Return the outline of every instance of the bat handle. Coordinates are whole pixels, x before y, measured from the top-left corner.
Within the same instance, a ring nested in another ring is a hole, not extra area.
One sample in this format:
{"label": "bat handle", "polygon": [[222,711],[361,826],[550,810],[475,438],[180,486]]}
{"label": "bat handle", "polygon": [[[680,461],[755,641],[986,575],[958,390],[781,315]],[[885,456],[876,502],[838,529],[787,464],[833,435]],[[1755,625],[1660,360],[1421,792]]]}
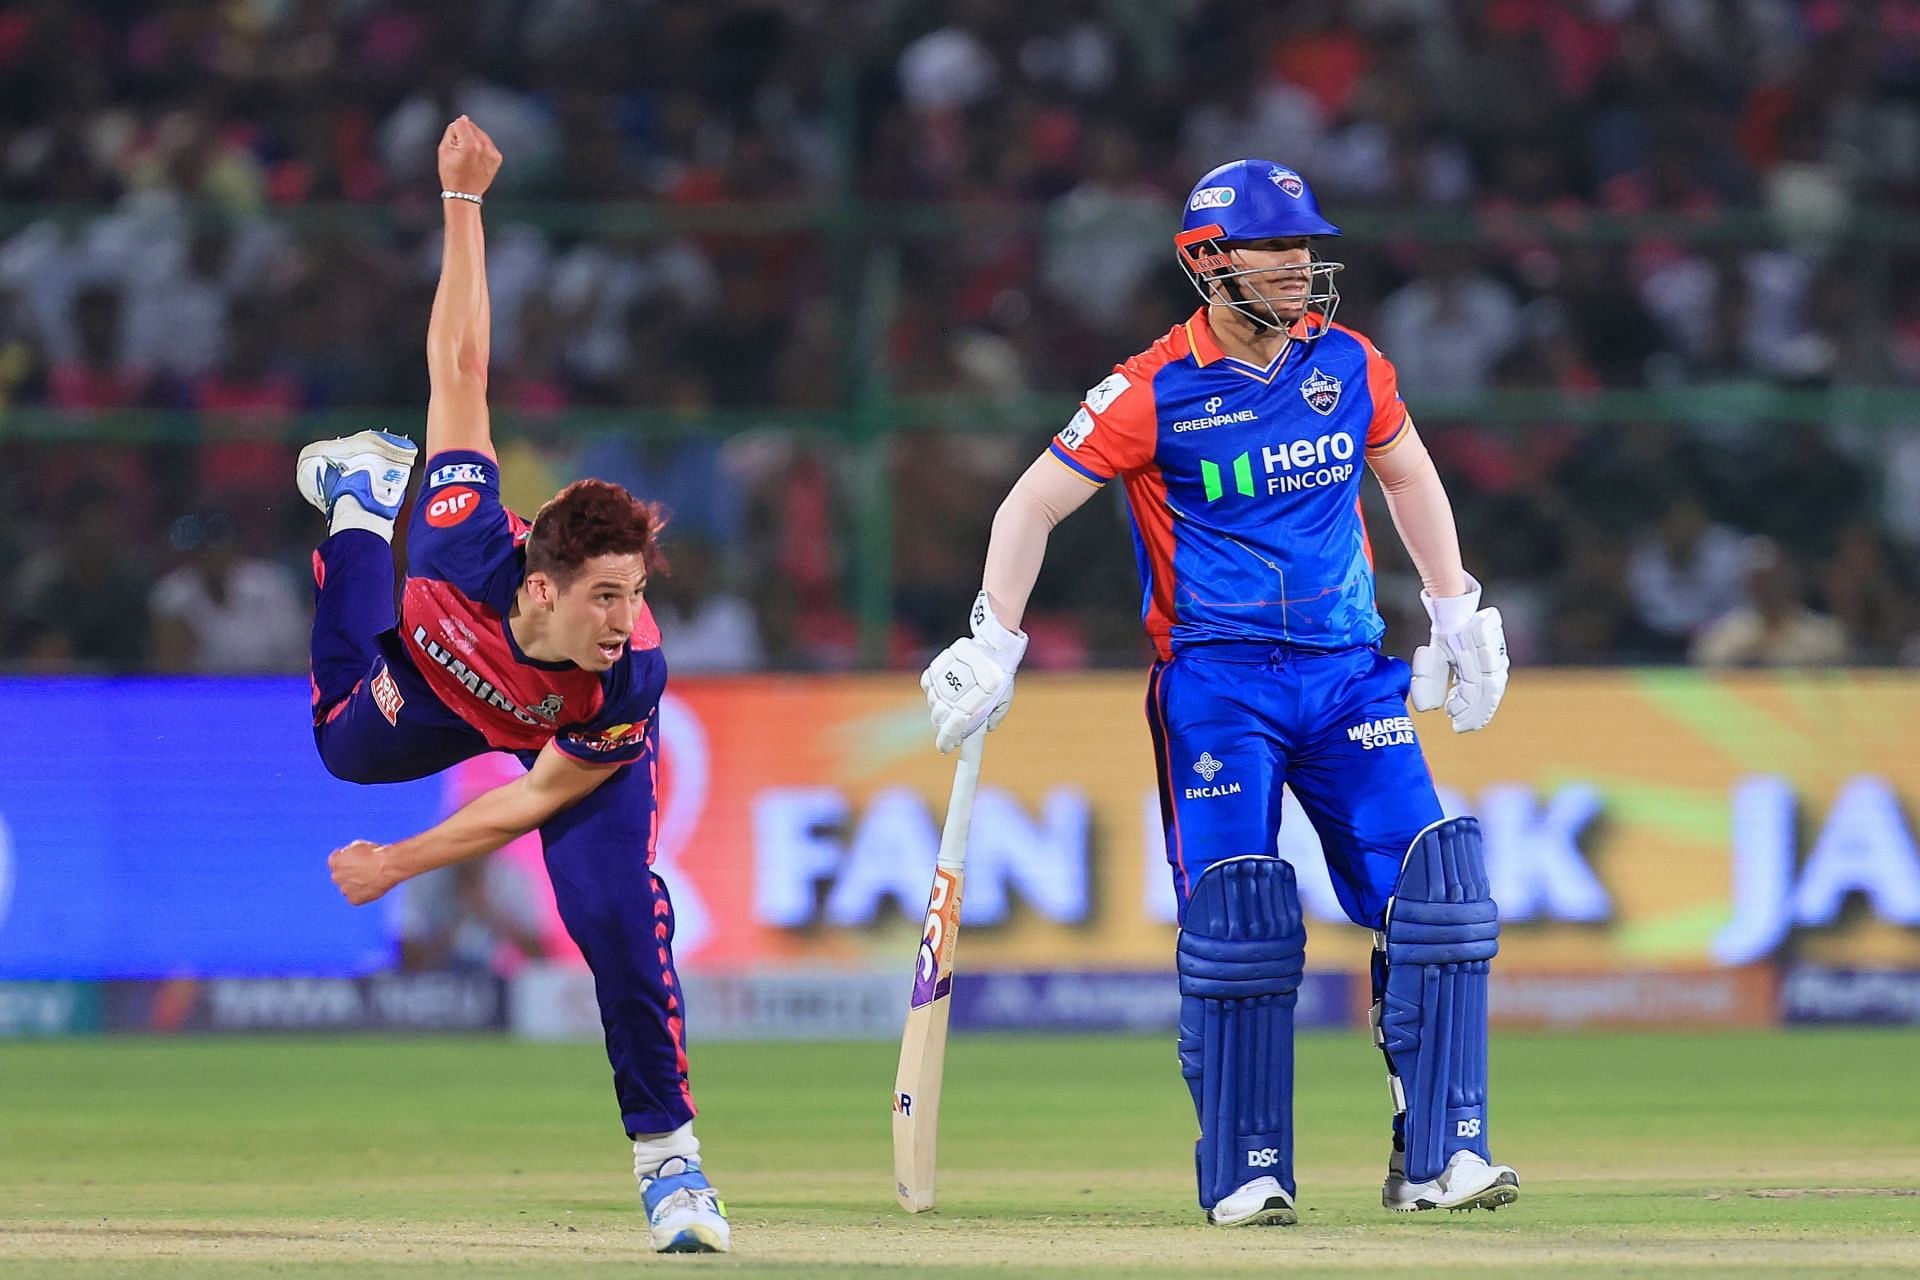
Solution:
{"label": "bat handle", "polygon": [[959,872],[964,868],[975,792],[981,767],[986,730],[981,728],[964,740],[961,746],[937,860],[940,867],[951,872]]}

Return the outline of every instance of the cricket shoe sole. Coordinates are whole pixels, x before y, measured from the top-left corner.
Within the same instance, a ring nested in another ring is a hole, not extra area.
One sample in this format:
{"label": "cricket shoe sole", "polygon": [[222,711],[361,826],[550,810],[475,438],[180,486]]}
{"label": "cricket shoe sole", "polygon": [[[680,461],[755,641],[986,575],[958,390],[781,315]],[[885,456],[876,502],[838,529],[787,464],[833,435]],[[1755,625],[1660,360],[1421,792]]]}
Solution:
{"label": "cricket shoe sole", "polygon": [[1481,1207],[1490,1211],[1515,1203],[1520,1195],[1517,1171],[1507,1166],[1489,1164],[1472,1151],[1458,1151],[1439,1176],[1428,1182],[1412,1183],[1407,1180],[1401,1163],[1403,1158],[1396,1152],[1390,1163],[1389,1173],[1383,1185],[1382,1204],[1389,1210],[1406,1213],[1429,1210],[1470,1211]]}
{"label": "cricket shoe sole", "polygon": [[730,1250],[730,1230],[725,1204],[704,1177],[696,1160],[676,1157],[663,1164],[658,1174],[640,1181],[640,1192],[648,1217],[652,1248],[659,1253],[724,1253]]}
{"label": "cricket shoe sole", "polygon": [[1294,1203],[1275,1178],[1266,1176],[1248,1182],[1216,1204],[1207,1214],[1211,1225],[1227,1227],[1267,1226],[1289,1226],[1297,1224],[1297,1215]]}
{"label": "cricket shoe sole", "polygon": [[302,496],[331,520],[336,505],[341,496],[352,496],[365,513],[389,520],[396,519],[405,496],[408,478],[418,450],[409,439],[379,431],[363,431],[352,436],[315,442],[301,451],[296,468],[297,485]]}

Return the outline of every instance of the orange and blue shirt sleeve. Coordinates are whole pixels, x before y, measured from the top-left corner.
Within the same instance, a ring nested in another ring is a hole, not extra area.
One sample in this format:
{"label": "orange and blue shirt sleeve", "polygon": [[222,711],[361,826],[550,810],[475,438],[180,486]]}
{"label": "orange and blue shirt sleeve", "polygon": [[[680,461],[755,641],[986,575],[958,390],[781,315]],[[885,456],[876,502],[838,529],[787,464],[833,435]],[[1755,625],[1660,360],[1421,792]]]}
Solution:
{"label": "orange and blue shirt sleeve", "polygon": [[1391,362],[1367,339],[1360,338],[1366,353],[1368,382],[1373,410],[1366,441],[1367,452],[1371,457],[1383,454],[1398,445],[1406,436],[1412,425],[1411,418],[1398,389],[1397,374]]}
{"label": "orange and blue shirt sleeve", "polygon": [[1077,412],[1051,442],[1049,452],[1055,460],[1092,485],[1102,485],[1119,475],[1151,465],[1157,448],[1157,420],[1152,373],[1143,357],[1134,357],[1088,391]]}

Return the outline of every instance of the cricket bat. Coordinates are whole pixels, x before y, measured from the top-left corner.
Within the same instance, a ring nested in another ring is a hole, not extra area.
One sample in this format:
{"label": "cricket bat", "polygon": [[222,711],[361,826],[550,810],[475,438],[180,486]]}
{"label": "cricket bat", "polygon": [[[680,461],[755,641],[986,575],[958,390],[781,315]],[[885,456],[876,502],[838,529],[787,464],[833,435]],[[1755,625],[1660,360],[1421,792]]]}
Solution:
{"label": "cricket bat", "polygon": [[892,1100],[894,1168],[897,1200],[908,1212],[920,1212],[934,1207],[937,1128],[968,835],[986,731],[980,729],[962,743],[945,820],[920,945]]}

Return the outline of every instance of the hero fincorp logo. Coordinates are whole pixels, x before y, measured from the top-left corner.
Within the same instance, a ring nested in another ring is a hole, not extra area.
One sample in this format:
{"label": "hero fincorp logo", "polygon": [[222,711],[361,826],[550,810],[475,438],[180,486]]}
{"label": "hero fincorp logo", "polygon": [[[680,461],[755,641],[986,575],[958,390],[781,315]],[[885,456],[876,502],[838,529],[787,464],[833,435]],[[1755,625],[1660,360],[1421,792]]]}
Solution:
{"label": "hero fincorp logo", "polygon": [[[1344,483],[1354,475],[1355,440],[1349,432],[1339,431],[1261,449],[1260,454],[1266,478],[1266,494],[1277,495]],[[1231,471],[1234,492],[1245,497],[1257,496],[1250,451],[1245,451],[1224,463],[1203,459],[1200,463],[1202,483],[1208,504],[1226,497],[1225,471]]]}
{"label": "hero fincorp logo", "polygon": [[1222,208],[1232,205],[1236,198],[1235,188],[1224,186],[1205,188],[1195,192],[1189,202],[1189,210],[1195,212],[1213,208]]}
{"label": "hero fincorp logo", "polygon": [[1171,425],[1171,430],[1178,433],[1206,430],[1212,428],[1257,420],[1257,414],[1251,410],[1240,410],[1224,413],[1220,412],[1224,404],[1223,397],[1212,396],[1202,404],[1203,416],[1175,421]]}

